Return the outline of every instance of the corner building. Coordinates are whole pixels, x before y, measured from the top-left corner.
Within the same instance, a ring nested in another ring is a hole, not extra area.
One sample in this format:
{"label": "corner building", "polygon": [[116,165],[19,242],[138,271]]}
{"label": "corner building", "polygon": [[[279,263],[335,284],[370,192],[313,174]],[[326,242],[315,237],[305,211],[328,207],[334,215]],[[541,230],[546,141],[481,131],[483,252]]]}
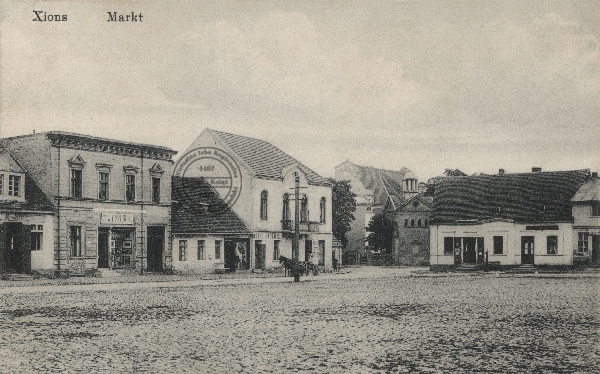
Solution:
{"label": "corner building", "polygon": [[[309,261],[330,269],[334,255],[332,248],[332,192],[331,183],[286,153],[266,141],[213,130],[206,128],[182,155],[182,159],[194,151],[201,152],[205,150],[230,157],[239,167],[241,183],[225,187],[221,184],[222,178],[212,178],[208,170],[218,169],[220,165],[213,165],[208,153],[204,158],[191,162],[183,177],[204,177],[243,221],[251,233],[251,238],[243,256],[247,261],[245,267],[255,269],[280,267],[279,256],[292,257],[292,246],[295,224],[295,176],[300,177],[300,228],[299,261]],[[173,243],[178,249],[179,243]],[[232,198],[232,191],[237,194]],[[198,170],[201,165],[204,171]]]}
{"label": "corner building", "polygon": [[9,150],[52,204],[54,213],[53,222],[54,270],[71,274],[90,275],[97,271],[138,272],[158,272],[171,267],[170,228],[172,156],[177,152],[165,147],[133,143],[64,132],[49,132],[1,139],[0,144]]}

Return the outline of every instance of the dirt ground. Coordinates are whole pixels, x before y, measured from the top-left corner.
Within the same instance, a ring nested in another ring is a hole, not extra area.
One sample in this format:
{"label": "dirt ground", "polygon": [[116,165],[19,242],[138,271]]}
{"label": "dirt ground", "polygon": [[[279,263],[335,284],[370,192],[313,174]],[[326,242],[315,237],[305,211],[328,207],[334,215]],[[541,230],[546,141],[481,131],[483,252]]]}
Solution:
{"label": "dirt ground", "polygon": [[138,372],[161,373],[271,373],[294,372],[330,373],[420,372],[443,373],[474,372],[515,373],[533,372],[596,373],[600,363],[600,278],[554,278],[477,276],[413,277],[379,271],[364,277],[306,277],[299,284],[267,278],[245,282],[165,282],[143,287],[91,287],[95,285],[37,287],[37,291],[0,293],[0,373],[54,372],[59,373]]}

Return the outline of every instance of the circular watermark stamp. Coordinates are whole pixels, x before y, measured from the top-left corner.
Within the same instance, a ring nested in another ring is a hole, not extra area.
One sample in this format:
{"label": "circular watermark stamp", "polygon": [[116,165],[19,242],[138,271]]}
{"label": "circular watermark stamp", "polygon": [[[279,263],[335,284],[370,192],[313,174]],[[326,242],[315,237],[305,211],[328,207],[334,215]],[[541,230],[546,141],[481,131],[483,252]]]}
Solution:
{"label": "circular watermark stamp", "polygon": [[[234,205],[240,195],[242,187],[242,180],[241,171],[236,161],[225,151],[221,149],[210,147],[199,147],[188,152],[181,156],[175,165],[173,175],[185,179],[202,179],[212,187],[218,194],[225,204],[230,207]],[[203,202],[197,201],[199,197],[194,195],[188,190],[191,185],[187,184],[175,183],[173,187],[175,195],[181,204],[195,207]]]}

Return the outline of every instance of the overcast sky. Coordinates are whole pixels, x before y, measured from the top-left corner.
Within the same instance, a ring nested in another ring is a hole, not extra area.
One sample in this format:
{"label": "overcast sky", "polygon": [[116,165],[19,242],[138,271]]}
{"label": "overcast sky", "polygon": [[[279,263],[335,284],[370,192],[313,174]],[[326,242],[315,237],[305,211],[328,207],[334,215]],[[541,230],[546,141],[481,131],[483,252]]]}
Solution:
{"label": "overcast sky", "polygon": [[[58,130],[167,146],[182,152],[205,127],[268,140],[324,176],[333,176],[335,166],[347,160],[359,164],[397,170],[406,165],[423,180],[442,173],[445,168],[458,168],[466,172],[529,171],[533,165],[547,170],[600,169],[600,1],[271,1],[120,1],[94,2],[1,0],[0,109],[1,136]],[[143,22],[133,23],[108,22],[107,12],[143,13]],[[67,16],[67,22],[33,22],[33,9]]]}

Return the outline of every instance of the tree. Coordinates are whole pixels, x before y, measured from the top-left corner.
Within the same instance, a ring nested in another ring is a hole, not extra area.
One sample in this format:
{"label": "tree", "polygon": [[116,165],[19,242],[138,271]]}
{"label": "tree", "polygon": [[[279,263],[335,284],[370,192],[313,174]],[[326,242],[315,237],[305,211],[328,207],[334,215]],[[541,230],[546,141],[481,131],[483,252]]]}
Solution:
{"label": "tree", "polygon": [[371,220],[368,225],[367,232],[370,232],[366,239],[369,249],[374,250],[379,250],[389,254],[392,250],[394,229],[394,222],[383,213],[377,213]]}
{"label": "tree", "polygon": [[350,191],[350,186],[349,181],[337,181],[333,179],[328,180],[332,183],[332,227],[334,237],[342,243],[343,248],[346,247],[348,240],[346,235],[350,230],[350,222],[355,219],[353,213],[356,209],[356,202],[354,198],[356,195]]}

